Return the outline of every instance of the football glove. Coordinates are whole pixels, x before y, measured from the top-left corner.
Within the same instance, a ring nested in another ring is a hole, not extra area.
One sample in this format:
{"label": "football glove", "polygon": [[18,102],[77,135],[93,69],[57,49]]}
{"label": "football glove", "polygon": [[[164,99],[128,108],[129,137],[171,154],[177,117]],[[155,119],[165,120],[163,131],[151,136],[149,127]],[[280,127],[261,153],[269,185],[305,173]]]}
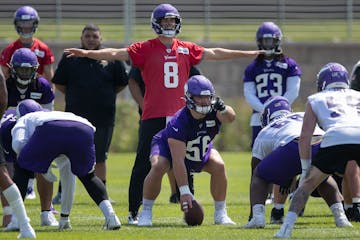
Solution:
{"label": "football glove", "polygon": [[218,96],[217,96],[215,100],[215,103],[213,104],[213,108],[215,111],[224,112],[226,110],[226,106],[223,100]]}

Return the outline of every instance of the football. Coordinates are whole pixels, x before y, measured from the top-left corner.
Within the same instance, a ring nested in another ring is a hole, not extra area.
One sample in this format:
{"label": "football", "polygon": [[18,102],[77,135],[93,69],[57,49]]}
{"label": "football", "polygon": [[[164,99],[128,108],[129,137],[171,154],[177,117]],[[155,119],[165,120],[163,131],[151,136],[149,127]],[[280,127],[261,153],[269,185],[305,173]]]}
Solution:
{"label": "football", "polygon": [[193,200],[192,201],[192,208],[189,208],[188,210],[184,215],[185,222],[190,226],[192,226],[201,225],[203,221],[204,217],[204,213],[202,205],[197,201],[195,199]]}

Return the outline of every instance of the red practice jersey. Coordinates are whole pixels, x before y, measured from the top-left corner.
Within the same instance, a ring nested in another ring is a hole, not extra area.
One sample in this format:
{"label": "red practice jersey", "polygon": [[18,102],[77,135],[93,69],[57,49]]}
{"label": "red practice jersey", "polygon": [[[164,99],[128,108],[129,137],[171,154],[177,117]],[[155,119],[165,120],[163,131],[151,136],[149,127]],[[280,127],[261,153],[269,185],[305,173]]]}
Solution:
{"label": "red practice jersey", "polygon": [[199,64],[203,56],[204,48],[191,42],[186,42],[175,39],[170,50],[157,38],[149,40],[135,43],[128,47],[128,52],[133,65],[140,68],[146,89],[144,98],[142,118],[143,120],[162,117],[171,116],[182,107],[185,105],[184,98],[184,86],[189,76],[189,71],[191,66]]}
{"label": "red practice jersey", "polygon": [[[50,64],[54,63],[55,59],[53,53],[49,47],[44,43],[35,37],[33,43],[30,48],[36,55],[38,59],[39,65],[37,72],[41,75],[43,74],[44,66]],[[18,49],[24,47],[20,40],[19,39],[11,43],[2,50],[0,60],[0,65],[2,65],[8,67],[7,64],[9,64],[11,59],[12,54]]]}

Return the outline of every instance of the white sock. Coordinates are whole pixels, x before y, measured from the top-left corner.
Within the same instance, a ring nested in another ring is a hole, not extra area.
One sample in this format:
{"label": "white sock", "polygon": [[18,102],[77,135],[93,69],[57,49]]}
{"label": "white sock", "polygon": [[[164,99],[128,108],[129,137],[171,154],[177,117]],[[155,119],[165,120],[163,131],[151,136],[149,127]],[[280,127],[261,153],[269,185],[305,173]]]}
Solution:
{"label": "white sock", "polygon": [[25,224],[28,224],[30,220],[29,219],[26,212],[24,204],[22,200],[22,198],[18,188],[17,188],[16,184],[12,184],[12,185],[3,191],[3,194],[6,199],[9,203],[9,204],[12,208],[13,212],[17,219],[20,227]]}
{"label": "white sock", "polygon": [[64,214],[69,215],[73,204],[75,188],[76,181],[75,180],[75,176],[71,171],[71,167],[70,162],[66,156],[62,155],[61,156],[55,159],[55,161],[59,169],[61,183],[62,187],[61,206],[61,213]]}
{"label": "white sock", "polygon": [[103,200],[99,205],[100,208],[103,213],[103,214],[105,217],[106,218],[110,216],[111,215],[115,214],[115,213],[111,204],[109,200]]}
{"label": "white sock", "polygon": [[284,208],[284,204],[276,203],[274,203],[274,207],[275,209],[280,210]]}
{"label": "white sock", "polygon": [[286,215],[284,220],[284,224],[287,224],[292,226],[294,225],[296,221],[298,216],[295,212],[289,211],[288,211]]}
{"label": "white sock", "polygon": [[220,211],[226,209],[226,204],[225,200],[223,201],[214,201],[215,211]]}
{"label": "white sock", "polygon": [[143,210],[146,211],[152,211],[153,206],[154,204],[154,200],[147,199],[143,198],[142,205],[143,203]]}
{"label": "white sock", "polygon": [[340,217],[344,217],[345,215],[345,213],[343,207],[341,203],[334,203],[334,204],[330,206],[330,208],[335,218],[336,219]]}
{"label": "white sock", "polygon": [[255,216],[258,217],[265,217],[265,205],[261,204],[255,204],[252,208],[254,218]]}
{"label": "white sock", "polygon": [[359,204],[360,202],[360,198],[359,198],[355,197],[357,198],[352,198],[352,203],[355,204]]}

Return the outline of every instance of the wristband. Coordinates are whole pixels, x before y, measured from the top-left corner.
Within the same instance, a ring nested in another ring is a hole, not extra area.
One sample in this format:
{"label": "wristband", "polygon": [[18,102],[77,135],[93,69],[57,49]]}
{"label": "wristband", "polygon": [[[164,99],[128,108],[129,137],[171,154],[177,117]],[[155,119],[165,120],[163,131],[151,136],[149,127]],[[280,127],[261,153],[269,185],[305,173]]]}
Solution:
{"label": "wristband", "polygon": [[189,185],[183,185],[179,187],[180,196],[181,195],[185,195],[187,194],[192,195],[192,194],[189,188]]}
{"label": "wristband", "polygon": [[301,159],[301,166],[303,171],[307,171],[310,167],[311,165],[311,159]]}
{"label": "wristband", "polygon": [[4,217],[6,215],[12,215],[12,208],[10,206],[7,206],[3,207],[3,213]]}

